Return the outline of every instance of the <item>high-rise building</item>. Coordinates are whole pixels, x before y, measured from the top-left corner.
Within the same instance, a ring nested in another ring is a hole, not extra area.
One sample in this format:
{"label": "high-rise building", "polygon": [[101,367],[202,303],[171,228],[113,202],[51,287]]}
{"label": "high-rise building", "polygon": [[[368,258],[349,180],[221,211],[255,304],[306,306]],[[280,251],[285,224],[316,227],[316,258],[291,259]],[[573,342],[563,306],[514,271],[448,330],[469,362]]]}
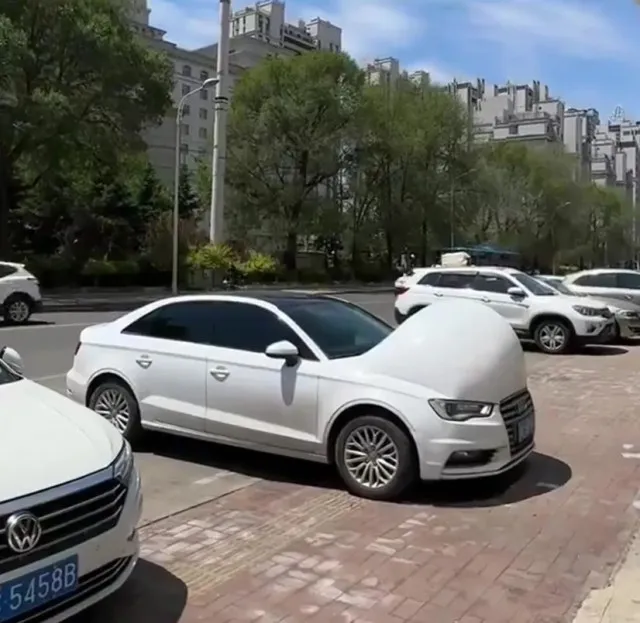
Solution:
{"label": "high-rise building", "polygon": [[295,24],[288,23],[285,19],[285,3],[279,0],[264,0],[234,12],[231,19],[231,36],[245,36],[261,40],[271,45],[286,49],[294,53],[301,53],[317,49],[338,52],[342,49],[342,32],[340,28],[327,21],[316,18],[308,22],[300,20]]}

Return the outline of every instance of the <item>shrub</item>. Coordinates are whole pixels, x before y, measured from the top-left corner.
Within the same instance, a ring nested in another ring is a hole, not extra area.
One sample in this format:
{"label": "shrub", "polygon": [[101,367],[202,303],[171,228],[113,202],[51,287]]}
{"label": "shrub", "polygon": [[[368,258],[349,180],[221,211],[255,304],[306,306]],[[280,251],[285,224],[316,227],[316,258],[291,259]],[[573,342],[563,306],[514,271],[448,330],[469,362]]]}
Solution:
{"label": "shrub", "polygon": [[225,244],[208,244],[192,248],[189,252],[187,259],[188,265],[192,268],[202,270],[208,270],[221,271],[230,269],[238,264],[238,259],[231,247]]}
{"label": "shrub", "polygon": [[255,281],[263,281],[275,279],[278,267],[276,260],[272,256],[254,251],[250,251],[248,257],[245,261],[240,263],[237,267],[245,276],[248,280]]}

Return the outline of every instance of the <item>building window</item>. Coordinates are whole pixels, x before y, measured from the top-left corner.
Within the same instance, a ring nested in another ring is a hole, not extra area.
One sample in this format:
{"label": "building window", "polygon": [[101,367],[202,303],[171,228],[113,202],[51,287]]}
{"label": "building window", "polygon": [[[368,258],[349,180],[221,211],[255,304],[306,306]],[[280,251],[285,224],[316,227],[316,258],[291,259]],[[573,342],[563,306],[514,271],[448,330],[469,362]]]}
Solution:
{"label": "building window", "polygon": [[187,104],[183,106],[183,116],[188,116],[190,113],[190,106]]}
{"label": "building window", "polygon": [[191,66],[187,65],[183,65],[182,71],[182,75],[186,77],[191,77],[192,73],[192,69]]}
{"label": "building window", "polygon": [[188,94],[190,90],[190,88],[188,85],[184,84],[182,84],[181,91],[182,89],[182,94],[183,96]]}
{"label": "building window", "polygon": [[199,114],[200,118],[200,119],[205,120],[208,118],[208,110],[205,108],[200,108]]}
{"label": "building window", "polygon": [[205,89],[204,89],[200,91],[200,99],[203,100],[208,100],[208,91]]}
{"label": "building window", "polygon": [[518,131],[519,129],[517,125],[510,125],[509,128],[509,134],[512,135],[518,135]]}
{"label": "building window", "polygon": [[204,139],[208,138],[207,137],[207,128],[202,127],[200,128],[199,129],[199,138]]}
{"label": "building window", "polygon": [[209,79],[209,72],[205,70],[202,70],[200,73],[200,78],[203,82],[208,79]]}
{"label": "building window", "polygon": [[185,153],[188,152],[188,144],[184,143],[182,143],[180,147],[181,152]]}
{"label": "building window", "polygon": [[184,136],[188,136],[190,133],[190,129],[188,124],[182,124],[181,128],[181,132]]}

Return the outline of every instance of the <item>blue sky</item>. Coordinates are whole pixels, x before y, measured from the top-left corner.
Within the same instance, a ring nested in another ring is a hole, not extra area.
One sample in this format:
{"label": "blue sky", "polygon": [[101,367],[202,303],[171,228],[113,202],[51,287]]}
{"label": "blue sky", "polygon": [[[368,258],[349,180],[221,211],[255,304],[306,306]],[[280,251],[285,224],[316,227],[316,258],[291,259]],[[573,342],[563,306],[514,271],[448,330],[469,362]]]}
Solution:
{"label": "blue sky", "polygon": [[[320,16],[343,28],[343,47],[360,62],[388,56],[398,57],[403,67],[410,70],[421,69],[431,72],[435,80],[486,78],[487,84],[538,80],[549,85],[552,96],[561,97],[569,106],[597,108],[603,121],[620,105],[630,119],[640,117],[640,36],[640,4],[633,0],[287,0],[286,4],[287,20],[291,22]],[[218,2],[214,0],[148,0],[153,24],[168,31],[167,38],[185,47],[196,47],[216,40]],[[239,9],[251,2],[236,0],[232,8]]]}

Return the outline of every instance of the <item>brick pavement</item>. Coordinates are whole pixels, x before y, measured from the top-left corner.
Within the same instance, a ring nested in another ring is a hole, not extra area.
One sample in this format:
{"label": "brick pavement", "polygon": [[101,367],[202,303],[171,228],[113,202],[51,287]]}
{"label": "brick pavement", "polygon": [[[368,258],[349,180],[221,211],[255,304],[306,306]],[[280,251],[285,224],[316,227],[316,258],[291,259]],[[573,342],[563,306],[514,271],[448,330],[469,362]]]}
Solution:
{"label": "brick pavement", "polygon": [[[530,354],[530,383],[538,410],[538,451],[523,474],[496,482],[425,486],[404,504],[376,503],[355,499],[333,486],[317,487],[269,480],[143,528],[143,562],[124,591],[87,617],[93,623],[151,623],[318,622],[373,623],[558,623],[571,620],[581,599],[593,588],[603,587],[620,561],[638,523],[637,497],[640,472],[640,421],[638,417],[640,346],[625,353],[547,357]],[[291,462],[291,471],[300,472],[300,464]],[[261,457],[268,466],[271,457]]]}

